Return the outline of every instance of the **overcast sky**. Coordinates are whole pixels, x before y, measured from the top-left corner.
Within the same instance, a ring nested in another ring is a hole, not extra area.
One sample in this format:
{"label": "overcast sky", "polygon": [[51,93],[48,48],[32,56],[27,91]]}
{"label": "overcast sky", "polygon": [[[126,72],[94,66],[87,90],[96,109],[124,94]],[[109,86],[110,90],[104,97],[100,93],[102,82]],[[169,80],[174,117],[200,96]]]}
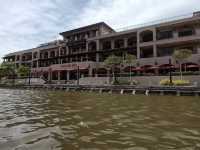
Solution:
{"label": "overcast sky", "polygon": [[194,11],[200,11],[200,0],[0,0],[0,57],[7,53],[30,48],[35,47],[39,44],[53,40],[54,40],[58,37],[58,33],[71,29],[82,26],[98,22],[104,21],[115,29],[117,29],[128,26],[143,23],[154,20],[176,16],[193,12]]}

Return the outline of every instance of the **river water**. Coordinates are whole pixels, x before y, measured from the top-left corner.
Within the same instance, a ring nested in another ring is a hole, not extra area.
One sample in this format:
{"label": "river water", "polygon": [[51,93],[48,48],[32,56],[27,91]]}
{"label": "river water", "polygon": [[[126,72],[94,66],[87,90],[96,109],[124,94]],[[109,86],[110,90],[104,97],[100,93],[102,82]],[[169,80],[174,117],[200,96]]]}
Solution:
{"label": "river water", "polygon": [[200,150],[200,98],[196,97],[156,96],[143,96],[119,95],[88,93],[45,91],[13,90],[4,89],[0,89],[0,150],[88,150],[162,150]]}

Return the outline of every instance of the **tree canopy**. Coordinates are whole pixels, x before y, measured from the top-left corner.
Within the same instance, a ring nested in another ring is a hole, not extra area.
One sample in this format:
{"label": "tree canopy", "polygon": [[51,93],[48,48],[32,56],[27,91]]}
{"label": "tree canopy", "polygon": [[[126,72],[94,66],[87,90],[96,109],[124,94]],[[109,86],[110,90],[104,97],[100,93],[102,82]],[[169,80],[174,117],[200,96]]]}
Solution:
{"label": "tree canopy", "polygon": [[30,68],[25,66],[20,66],[17,70],[18,75],[22,77],[27,77],[28,76],[30,72]]}
{"label": "tree canopy", "polygon": [[174,59],[179,61],[180,62],[181,62],[187,59],[192,55],[192,51],[187,49],[182,49],[178,50],[175,50],[173,54],[173,57]]}
{"label": "tree canopy", "polygon": [[179,62],[180,70],[180,79],[182,80],[183,79],[182,70],[182,65],[183,61],[184,61],[189,58],[192,54],[192,51],[187,49],[182,49],[178,50],[175,50],[172,57]]}
{"label": "tree canopy", "polygon": [[0,76],[3,77],[14,76],[16,74],[15,65],[11,63],[2,63],[0,66]]}
{"label": "tree canopy", "polygon": [[135,63],[136,61],[136,56],[135,55],[127,54],[126,53],[125,58],[123,62],[125,64],[130,64],[131,65]]}
{"label": "tree canopy", "polygon": [[111,67],[119,65],[122,63],[122,58],[118,56],[112,55],[108,57],[107,58],[104,62],[105,65],[109,67]]}

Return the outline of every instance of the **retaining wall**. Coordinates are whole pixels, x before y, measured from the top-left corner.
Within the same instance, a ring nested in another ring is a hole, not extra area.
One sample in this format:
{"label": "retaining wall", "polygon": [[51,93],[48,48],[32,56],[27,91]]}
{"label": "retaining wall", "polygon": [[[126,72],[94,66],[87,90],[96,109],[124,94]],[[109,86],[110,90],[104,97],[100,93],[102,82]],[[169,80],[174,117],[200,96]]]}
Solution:
{"label": "retaining wall", "polygon": [[[133,77],[131,78],[139,83],[139,85],[144,86],[155,86],[159,85],[160,80],[165,79],[169,79],[169,76],[139,76],[141,77],[137,76],[139,77]],[[84,77],[86,78],[81,78],[79,82],[81,86],[82,85],[107,85],[109,84],[109,80],[111,80],[107,77]],[[194,76],[184,76],[183,79],[188,80],[194,85],[200,86],[200,75],[196,75]],[[129,80],[129,77],[118,77],[118,79],[127,80]],[[180,79],[180,77],[178,76],[173,76],[173,79]]]}

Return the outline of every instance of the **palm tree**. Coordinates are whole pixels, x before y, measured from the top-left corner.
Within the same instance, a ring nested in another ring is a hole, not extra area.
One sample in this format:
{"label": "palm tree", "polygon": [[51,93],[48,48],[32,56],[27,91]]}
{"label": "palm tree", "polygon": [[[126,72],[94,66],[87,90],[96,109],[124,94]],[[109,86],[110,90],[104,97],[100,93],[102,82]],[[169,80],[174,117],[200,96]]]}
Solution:
{"label": "palm tree", "polygon": [[173,58],[179,62],[180,70],[180,79],[182,80],[183,79],[182,70],[182,63],[186,60],[192,55],[192,51],[187,49],[181,49],[179,50],[175,50],[173,54]]}
{"label": "palm tree", "polygon": [[122,62],[122,58],[118,56],[112,55],[108,57],[107,57],[105,61],[104,62],[105,66],[109,68],[112,72],[113,80],[114,84],[116,82],[115,71],[116,66],[119,66]]}
{"label": "palm tree", "polygon": [[132,70],[131,66],[133,66],[136,62],[136,56],[135,55],[127,54],[126,53],[125,58],[123,62],[125,65],[129,65],[130,69],[129,72],[130,82],[131,84],[132,78],[131,73],[132,75]]}

